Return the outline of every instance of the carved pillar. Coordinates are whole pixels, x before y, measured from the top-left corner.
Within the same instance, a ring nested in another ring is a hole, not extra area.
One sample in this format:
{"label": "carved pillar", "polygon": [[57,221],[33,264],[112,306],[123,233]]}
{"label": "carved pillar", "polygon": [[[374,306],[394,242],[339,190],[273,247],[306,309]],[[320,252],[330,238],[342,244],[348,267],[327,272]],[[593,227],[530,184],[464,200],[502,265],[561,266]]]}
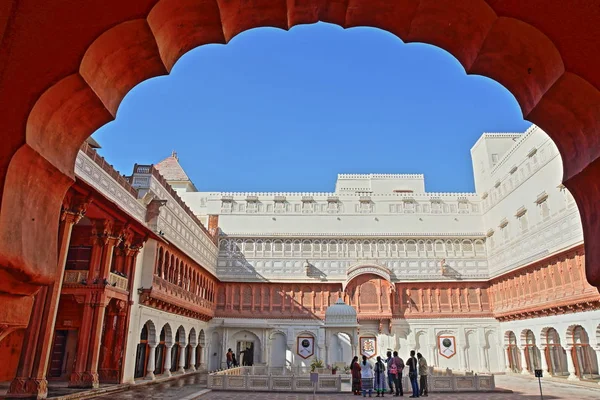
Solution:
{"label": "carved pillar", "polygon": [[436,288],[435,290],[436,294],[437,308],[438,312],[441,312],[441,292],[439,288]]}
{"label": "carved pillar", "polygon": [[504,354],[505,370],[508,374],[508,372],[512,372],[511,368],[510,357],[510,347],[507,345],[505,345],[504,348]]}
{"label": "carved pillar", "polygon": [[489,371],[488,362],[487,364],[486,350],[484,346],[479,346],[479,361],[480,371]]}
{"label": "carved pillar", "polygon": [[463,292],[464,294],[465,303],[467,312],[470,312],[469,295],[469,288],[464,288]]}
{"label": "carved pillar", "polygon": [[165,376],[170,377],[171,375],[171,371],[170,371],[172,367],[171,363],[172,351],[173,343],[165,343],[165,348],[164,367],[164,371],[163,376]]}
{"label": "carved pillar", "polygon": [[439,364],[438,357],[437,344],[431,344],[429,345],[430,351],[429,358],[430,362],[430,366],[438,366]]}
{"label": "carved pillar", "polygon": [[184,338],[183,342],[179,342],[180,347],[179,351],[180,351],[179,361],[178,370],[179,373],[183,374],[185,373],[186,351],[187,343]]}
{"label": "carved pillar", "polygon": [[461,368],[463,371],[467,371],[468,365],[467,366],[468,359],[467,350],[468,352],[468,347],[464,345],[460,345],[459,348],[459,360]]}
{"label": "carved pillar", "polygon": [[528,353],[532,350],[528,347],[523,347],[520,349],[523,356],[522,358],[521,369],[521,374],[526,375],[530,375],[530,373],[528,369],[527,368],[528,363],[530,359],[530,354]]}
{"label": "carved pillar", "polygon": [[544,375],[548,375],[550,374],[549,369],[549,367],[547,359],[547,346],[543,345],[541,346],[540,347],[540,354],[541,368],[543,372]]}
{"label": "carved pillar", "polygon": [[147,380],[154,380],[155,376],[154,371],[156,367],[155,360],[156,354],[156,349],[157,345],[155,344],[149,344],[149,352],[147,366],[147,372],[145,378]]}
{"label": "carved pillar", "polygon": [[91,387],[95,388],[99,387],[98,369],[100,350],[101,337],[105,315],[105,311],[109,300],[104,293],[97,293],[96,301],[93,306],[94,310],[92,322],[92,326],[90,338],[90,343],[88,349],[88,362],[86,370],[83,376],[84,383],[84,387]]}
{"label": "carved pillar", "polygon": [[571,346],[568,346],[564,349],[566,350],[567,368],[569,373],[568,380],[580,380],[579,378],[576,374],[576,370],[573,357],[575,353],[575,349]]}
{"label": "carved pillar", "polygon": [[191,345],[190,358],[190,366],[189,370],[192,371],[196,371],[195,362],[196,364],[196,347],[195,345]]}
{"label": "carved pillar", "polygon": [[54,283],[41,288],[36,295],[29,323],[25,333],[23,345],[15,379],[11,383],[7,394],[14,398],[47,398],[47,385],[46,374],[50,357],[51,347],[53,343],[54,328],[61,293],[67,255],[71,238],[72,228],[83,216],[91,200],[79,196],[67,194],[63,206],[58,234],[58,256]]}
{"label": "carved pillar", "polygon": [[86,369],[87,357],[90,339],[92,322],[94,311],[92,304],[91,293],[88,293],[83,306],[83,313],[81,327],[79,331],[78,343],[76,355],[75,364],[70,377],[69,387],[85,387],[83,383],[83,376]]}
{"label": "carved pillar", "polygon": [[434,301],[433,296],[433,292],[431,288],[426,289],[428,290],[429,308],[429,312],[433,312],[433,303]]}

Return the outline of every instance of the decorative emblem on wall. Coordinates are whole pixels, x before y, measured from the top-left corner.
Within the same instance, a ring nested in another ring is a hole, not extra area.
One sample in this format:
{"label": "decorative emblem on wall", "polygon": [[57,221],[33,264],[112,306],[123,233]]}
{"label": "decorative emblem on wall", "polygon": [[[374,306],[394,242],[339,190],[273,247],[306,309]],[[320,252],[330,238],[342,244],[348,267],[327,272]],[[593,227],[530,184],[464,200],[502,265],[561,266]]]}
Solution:
{"label": "decorative emblem on wall", "polygon": [[297,354],[302,358],[306,359],[314,355],[314,337],[310,337],[306,336],[307,337],[297,337]]}
{"label": "decorative emblem on wall", "polygon": [[368,357],[366,358],[371,358],[377,355],[377,339],[374,337],[361,337],[360,340],[360,347],[361,355]]}
{"label": "decorative emblem on wall", "polygon": [[452,357],[456,354],[456,345],[454,336],[438,336],[438,344],[439,354],[448,359]]}

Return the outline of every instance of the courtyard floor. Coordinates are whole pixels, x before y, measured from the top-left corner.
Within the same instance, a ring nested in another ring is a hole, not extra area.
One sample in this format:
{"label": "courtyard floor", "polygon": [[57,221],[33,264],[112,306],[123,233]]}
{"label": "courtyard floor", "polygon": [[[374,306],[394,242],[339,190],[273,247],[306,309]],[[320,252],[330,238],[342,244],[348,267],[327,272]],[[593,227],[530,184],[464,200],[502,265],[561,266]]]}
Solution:
{"label": "courtyard floor", "polygon": [[[183,379],[133,389],[128,391],[106,395],[98,398],[107,399],[145,399],[214,400],[312,400],[312,394],[252,392],[225,392],[221,391],[207,392],[193,379]],[[463,400],[476,400],[480,399],[499,400],[532,400],[540,398],[537,380],[530,378],[511,375],[503,376],[496,376],[496,384],[498,388],[512,391],[513,393],[506,392],[484,393],[431,393],[428,398],[434,399]],[[545,400],[562,399],[567,400],[600,400],[600,385],[581,386],[560,382],[542,381],[542,387]],[[315,396],[320,400],[336,400],[358,398],[348,393],[339,394],[319,394]],[[403,397],[408,399],[408,394]],[[385,397],[392,398],[387,395]]]}

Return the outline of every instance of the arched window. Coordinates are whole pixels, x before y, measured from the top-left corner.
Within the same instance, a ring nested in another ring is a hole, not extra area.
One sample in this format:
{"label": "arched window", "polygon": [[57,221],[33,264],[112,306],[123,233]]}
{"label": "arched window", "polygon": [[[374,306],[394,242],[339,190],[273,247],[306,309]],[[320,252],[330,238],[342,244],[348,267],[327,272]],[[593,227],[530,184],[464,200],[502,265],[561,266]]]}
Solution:
{"label": "arched window", "polygon": [[573,329],[573,345],[572,354],[577,376],[583,379],[591,379],[598,374],[598,363],[596,359],[595,351],[590,347],[588,334],[582,326],[578,326]]}
{"label": "arched window", "polygon": [[509,368],[514,372],[521,372],[521,360],[520,353],[519,349],[517,345],[517,340],[513,331],[509,331],[507,337],[508,335],[508,346],[507,350],[509,363]]}
{"label": "arched window", "polygon": [[525,333],[525,338],[524,353],[527,365],[527,370],[532,373],[537,369],[541,368],[540,356],[539,351],[536,345],[535,336],[531,330],[527,330]]}
{"label": "arched window", "polygon": [[548,365],[550,374],[556,376],[560,376],[568,374],[567,367],[566,353],[561,344],[560,338],[557,331],[553,328],[549,328],[546,333],[546,358]]}

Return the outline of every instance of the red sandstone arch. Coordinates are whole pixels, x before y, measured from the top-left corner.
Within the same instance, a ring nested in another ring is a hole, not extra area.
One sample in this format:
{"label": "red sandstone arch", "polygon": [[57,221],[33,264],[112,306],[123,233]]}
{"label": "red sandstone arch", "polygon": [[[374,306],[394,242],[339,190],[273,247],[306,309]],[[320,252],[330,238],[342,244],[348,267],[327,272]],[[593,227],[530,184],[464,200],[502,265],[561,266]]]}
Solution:
{"label": "red sandstone arch", "polygon": [[[225,43],[244,30],[266,26],[288,29],[296,25],[324,21],[345,27],[370,26],[387,30],[407,42],[421,41],[444,48],[460,61],[467,73],[484,75],[498,81],[511,91],[521,106],[524,116],[544,129],[556,143],[562,155],[564,167],[564,183],[573,193],[582,216],[585,238],[593,238],[600,234],[600,219],[596,217],[600,194],[600,56],[598,50],[600,10],[595,0],[529,0],[302,0],[139,0],[135,1],[89,0],[84,3],[73,0],[23,0],[19,2],[3,2],[0,6],[0,114],[4,141],[0,149],[0,295],[4,304],[17,304],[41,285],[51,282],[56,268],[56,234],[61,200],[72,182],[75,155],[83,140],[99,127],[113,118],[122,99],[130,89],[145,79],[168,73],[181,55],[193,48],[208,43]],[[586,240],[587,279],[600,287],[600,247],[592,240]],[[0,310],[0,326],[14,318]]]}

